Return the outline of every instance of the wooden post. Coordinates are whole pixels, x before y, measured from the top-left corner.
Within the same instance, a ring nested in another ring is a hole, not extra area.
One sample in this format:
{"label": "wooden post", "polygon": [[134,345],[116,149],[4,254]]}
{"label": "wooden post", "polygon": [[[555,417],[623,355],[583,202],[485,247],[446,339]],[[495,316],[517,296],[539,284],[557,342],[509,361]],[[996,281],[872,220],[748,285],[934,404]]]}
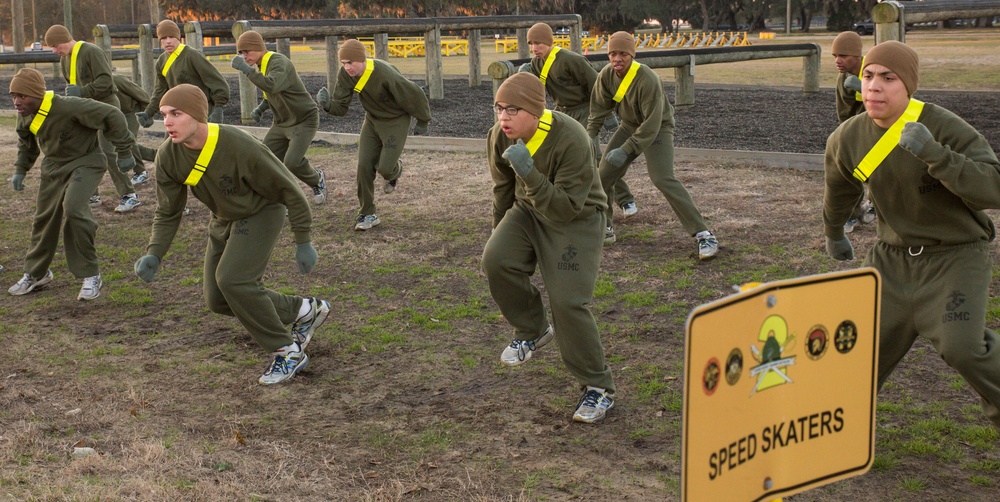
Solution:
{"label": "wooden post", "polygon": [[[500,86],[508,77],[514,74],[517,70],[511,62],[506,60],[503,60],[492,63],[488,68],[488,75],[492,78],[493,86],[492,90],[494,98],[490,105],[494,105],[496,94]],[[498,119],[494,113],[494,115],[495,122]]]}
{"label": "wooden post", "polygon": [[375,54],[375,59],[380,59],[387,62],[389,58],[388,41],[388,33],[375,33],[373,36],[374,40]]}
{"label": "wooden post", "polygon": [[811,55],[803,57],[803,72],[804,76],[803,87],[803,93],[814,93],[819,92],[820,62],[821,56],[818,46],[817,51]]}
{"label": "wooden post", "polygon": [[426,81],[429,92],[429,97],[431,100],[440,99],[444,99],[443,70],[442,64],[440,28],[437,27],[425,33],[425,48],[427,71],[427,77]]}
{"label": "wooden post", "polygon": [[518,45],[517,49],[519,58],[522,59],[531,57],[530,50],[528,45],[527,36],[527,29],[523,28],[517,28],[516,33],[517,41]]}
{"label": "wooden post", "polygon": [[332,91],[336,82],[338,72],[340,68],[340,64],[338,54],[338,36],[325,36],[327,64],[327,89]]}
{"label": "wooden post", "polygon": [[203,49],[203,32],[199,21],[190,21],[185,23],[182,29],[184,37],[184,43],[189,47],[198,50],[200,53]]}
{"label": "wooden post", "polygon": [[276,41],[276,52],[277,52],[291,59],[290,38],[278,38]]}
{"label": "wooden post", "polygon": [[[257,88],[242,72],[238,72],[238,82],[240,101],[240,108],[241,122],[244,124],[253,124],[251,114],[258,104],[257,95]],[[233,24],[232,31],[234,38],[238,40],[241,35],[247,31],[251,31],[251,27],[249,21],[239,21]],[[280,38],[277,44],[279,49],[281,48]]]}
{"label": "wooden post", "polygon": [[905,26],[903,23],[904,7],[901,3],[893,1],[888,1],[876,5],[872,10],[872,18],[875,23],[875,40],[876,44],[890,40],[895,40],[905,43]]}
{"label": "wooden post", "polygon": [[113,65],[112,56],[112,48],[110,31],[107,25],[103,24],[97,24],[92,30],[95,41],[95,45],[102,49],[109,63]]}
{"label": "wooden post", "polygon": [[469,88],[481,86],[481,30],[477,29],[470,29],[468,32],[468,49],[469,71]]}
{"label": "wooden post", "polygon": [[[15,53],[23,53],[25,48],[24,45],[24,30],[25,22],[23,10],[23,2],[15,0],[12,1],[12,43]],[[15,72],[24,66],[23,65],[19,64],[15,66]]]}
{"label": "wooden post", "polygon": [[143,24],[138,27],[139,41],[139,45],[138,64],[140,77],[137,81],[148,94],[152,95],[155,84],[155,59],[153,56],[153,41],[156,40],[155,31],[155,26],[151,24]]}
{"label": "wooden post", "polygon": [[694,86],[695,60],[692,54],[689,64],[675,68],[675,85],[674,106],[681,107],[689,106],[694,104]]}

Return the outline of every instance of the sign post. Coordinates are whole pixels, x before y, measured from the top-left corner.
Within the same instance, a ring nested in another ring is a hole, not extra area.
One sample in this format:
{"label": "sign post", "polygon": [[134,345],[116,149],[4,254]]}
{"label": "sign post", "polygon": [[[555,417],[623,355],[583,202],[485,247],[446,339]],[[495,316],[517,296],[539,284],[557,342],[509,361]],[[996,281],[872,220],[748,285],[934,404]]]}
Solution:
{"label": "sign post", "polygon": [[874,458],[874,447],[880,295],[880,277],[875,269],[866,268],[768,283],[695,309],[688,318],[685,357],[682,463],[682,500],[756,501],[777,499],[868,471]]}

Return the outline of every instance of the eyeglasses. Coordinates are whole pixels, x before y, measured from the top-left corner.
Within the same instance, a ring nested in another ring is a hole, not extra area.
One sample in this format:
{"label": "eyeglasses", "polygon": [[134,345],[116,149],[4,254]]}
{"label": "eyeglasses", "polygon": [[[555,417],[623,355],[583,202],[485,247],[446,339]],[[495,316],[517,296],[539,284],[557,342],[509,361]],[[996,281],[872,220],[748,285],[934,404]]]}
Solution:
{"label": "eyeglasses", "polygon": [[503,112],[506,112],[508,116],[516,116],[518,112],[523,109],[515,106],[507,106],[505,107],[498,104],[493,106],[493,108],[497,115],[499,115]]}

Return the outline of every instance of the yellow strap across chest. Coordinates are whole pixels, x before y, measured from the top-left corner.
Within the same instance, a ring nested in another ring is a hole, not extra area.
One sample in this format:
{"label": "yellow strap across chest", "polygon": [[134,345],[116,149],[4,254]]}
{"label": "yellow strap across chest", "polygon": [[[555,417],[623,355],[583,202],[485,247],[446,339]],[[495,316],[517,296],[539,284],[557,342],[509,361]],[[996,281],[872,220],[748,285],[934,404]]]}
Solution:
{"label": "yellow strap across chest", "polygon": [[[264,55],[260,63],[261,74],[266,76],[268,63],[271,56],[274,53],[268,50]],[[262,91],[264,99],[267,99],[267,93]]]}
{"label": "yellow strap across chest", "polygon": [[533,156],[543,143],[551,129],[553,117],[551,110],[544,110],[542,115],[539,119],[539,125],[531,139],[527,142],[526,146],[532,156]]}
{"label": "yellow strap across chest", "polygon": [[903,127],[908,122],[918,121],[925,103],[915,99],[911,99],[905,111],[889,128],[865,156],[851,174],[861,182],[867,182],[873,173],[880,165],[892,150],[898,145]]}
{"label": "yellow strap across chest", "polygon": [[539,77],[544,86],[545,82],[546,84],[548,74],[552,66],[556,59],[557,53],[562,49],[559,47],[553,47],[550,52],[545,61]]}
{"label": "yellow strap across chest", "polygon": [[355,93],[360,93],[367,83],[373,71],[374,67],[374,60],[370,59],[366,59],[365,65],[366,63],[365,69],[361,77],[358,82],[354,88]]}
{"label": "yellow strap across chest", "polygon": [[187,178],[183,184],[195,187],[201,179],[213,157],[218,140],[219,132],[219,125],[215,123],[208,123],[208,135],[204,146]]}
{"label": "yellow strap across chest", "polygon": [[163,77],[167,76],[169,70],[173,64],[186,47],[186,44],[179,44],[177,48],[171,53],[162,70],[161,73]]}
{"label": "yellow strap across chest", "polygon": [[29,130],[36,135],[44,122],[51,108],[54,92],[55,91],[47,91],[44,96],[39,109],[36,113],[34,118],[29,126]]}
{"label": "yellow strap across chest", "polygon": [[70,85],[77,85],[77,67],[78,55],[80,50],[83,45],[83,41],[77,41],[72,50],[70,61],[69,82]]}
{"label": "yellow strap across chest", "polygon": [[621,102],[625,95],[625,94],[633,82],[639,68],[640,64],[633,60],[631,65],[628,71],[624,77],[616,93],[613,98],[614,102]]}

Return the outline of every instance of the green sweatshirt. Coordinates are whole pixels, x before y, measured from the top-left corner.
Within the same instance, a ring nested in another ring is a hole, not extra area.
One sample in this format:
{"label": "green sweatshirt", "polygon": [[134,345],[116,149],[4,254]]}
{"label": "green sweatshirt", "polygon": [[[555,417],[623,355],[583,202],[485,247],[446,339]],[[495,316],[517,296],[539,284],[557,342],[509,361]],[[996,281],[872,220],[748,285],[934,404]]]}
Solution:
{"label": "green sweatshirt", "polygon": [[836,108],[839,122],[844,122],[849,118],[865,111],[863,102],[856,99],[856,95],[860,94],[859,92],[846,89],[843,85],[849,73],[840,73],[836,83]]}
{"label": "green sweatshirt", "polygon": [[[104,52],[97,46],[91,43],[83,42],[78,53],[76,70],[77,76],[76,84],[80,89],[80,97],[92,99],[117,107],[116,89],[113,82],[111,65]],[[71,55],[60,57],[61,71],[68,84],[70,80]]]}
{"label": "green sweatshirt", "polygon": [[[589,105],[592,93],[598,74],[585,57],[569,50],[562,49],[558,52],[546,78],[545,87],[546,92],[558,107],[569,108],[574,108],[581,105]],[[533,57],[530,63],[533,75],[540,76],[546,60],[545,58]]]}
{"label": "green sweatshirt", "polygon": [[637,156],[645,151],[652,143],[661,129],[666,127],[672,135],[674,128],[673,108],[667,99],[659,76],[647,66],[641,64],[634,79],[621,102],[617,104],[613,99],[623,79],[617,75],[610,63],[603,68],[599,74],[591,99],[591,114],[588,122],[587,131],[591,137],[597,137],[608,114],[615,110],[621,122],[620,126],[632,134],[621,147],[626,153]]}
{"label": "green sweatshirt", "polygon": [[205,57],[202,53],[190,47],[186,46],[171,66],[166,77],[161,73],[171,54],[164,52],[159,56],[155,64],[155,75],[156,79],[153,94],[145,111],[151,117],[159,112],[160,101],[167,90],[181,83],[187,83],[199,87],[205,94],[208,100],[210,109],[216,106],[223,107],[229,102],[230,90],[228,84],[221,74]]}
{"label": "green sweatshirt", "polygon": [[[277,203],[285,205],[288,211],[288,219],[297,244],[310,242],[311,215],[308,203],[296,179],[286,167],[259,141],[234,126],[220,125],[219,137],[213,157],[199,183],[191,188],[191,194],[207,206],[217,219],[235,221],[255,214],[268,204]],[[187,198],[187,187],[184,183],[201,152],[167,140],[160,146],[155,159],[158,203],[147,253],[162,259],[168,250],[178,229]]]}
{"label": "green sweatshirt", "polygon": [[148,93],[137,84],[124,75],[114,74],[113,78],[120,103],[120,109],[125,113],[132,113],[144,111],[150,100]]}
{"label": "green sweatshirt", "polygon": [[[878,213],[877,237],[888,244],[903,247],[946,245],[992,240],[995,236],[994,224],[983,210],[1000,208],[1000,161],[982,135],[954,113],[927,102],[918,121],[927,127],[936,141],[929,142],[917,157],[897,145],[869,178],[869,191]],[[825,182],[824,213],[825,235],[835,241],[844,237],[843,226],[863,192],[863,184],[852,176],[853,170],[886,130],[876,125],[866,113],[847,120],[828,138],[825,156]]]}
{"label": "green sweatshirt", "polygon": [[254,67],[248,77],[251,82],[265,93],[273,115],[273,126],[290,127],[306,121],[314,115],[318,116],[318,108],[310,93],[306,89],[295,68],[291,61],[281,53],[269,52],[270,56],[266,69],[266,76]]}
{"label": "green sweatshirt", "polygon": [[[394,119],[407,115],[414,117],[417,121],[426,123],[431,120],[430,108],[426,95],[417,85],[400,74],[395,67],[384,61],[375,59],[373,72],[359,96],[362,105],[369,117],[377,121]],[[332,91],[332,103],[329,113],[336,116],[344,116],[347,112],[354,93],[354,88],[361,77],[352,77],[341,67],[339,71],[335,87]]]}
{"label": "green sweatshirt", "polygon": [[590,141],[583,126],[567,115],[554,110],[552,127],[544,141],[532,157],[535,169],[525,178],[518,177],[508,161],[502,157],[503,152],[516,141],[506,137],[499,122],[490,129],[488,136],[488,160],[493,184],[493,227],[497,225],[516,200],[520,200],[544,218],[556,222],[567,222],[576,219],[587,205],[603,212],[607,207],[606,197],[595,165]]}
{"label": "green sweatshirt", "polygon": [[104,135],[114,146],[118,155],[130,156],[134,138],[128,129],[125,117],[118,108],[92,99],[54,95],[48,115],[36,135],[31,132],[29,127],[35,116],[18,117],[16,128],[18,139],[18,154],[15,163],[15,174],[25,174],[33,166],[40,154],[44,154],[41,164],[42,172],[47,175],[56,175],[71,171],[81,166],[106,165],[106,159],[99,145],[97,131],[103,131]]}

